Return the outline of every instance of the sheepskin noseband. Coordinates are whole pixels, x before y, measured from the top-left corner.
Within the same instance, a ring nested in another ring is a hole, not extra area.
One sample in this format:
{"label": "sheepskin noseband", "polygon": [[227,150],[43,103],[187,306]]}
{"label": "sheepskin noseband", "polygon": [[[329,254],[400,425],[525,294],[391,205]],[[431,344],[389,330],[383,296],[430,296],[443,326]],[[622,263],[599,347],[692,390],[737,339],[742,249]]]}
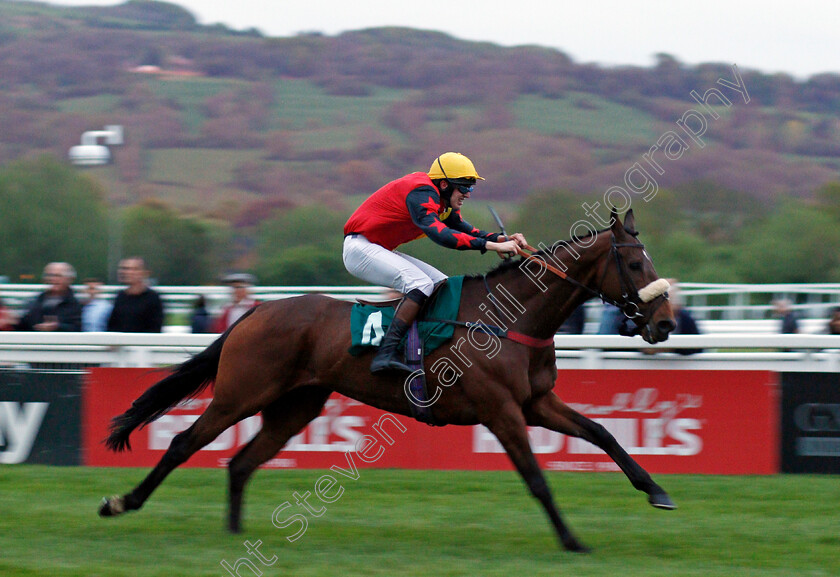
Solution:
{"label": "sheepskin noseband", "polygon": [[638,295],[642,303],[647,303],[662,295],[667,292],[670,287],[669,282],[665,279],[660,278],[639,290]]}

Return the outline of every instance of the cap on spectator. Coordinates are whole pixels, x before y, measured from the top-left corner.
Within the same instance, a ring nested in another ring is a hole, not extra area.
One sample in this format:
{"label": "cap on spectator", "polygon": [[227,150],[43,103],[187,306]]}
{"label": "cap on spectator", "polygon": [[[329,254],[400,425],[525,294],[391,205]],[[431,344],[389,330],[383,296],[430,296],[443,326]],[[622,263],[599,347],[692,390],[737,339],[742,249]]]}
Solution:
{"label": "cap on spectator", "polygon": [[231,285],[236,284],[244,284],[249,286],[253,286],[256,282],[256,278],[254,275],[247,273],[234,273],[228,275],[224,277],[223,282],[225,284]]}

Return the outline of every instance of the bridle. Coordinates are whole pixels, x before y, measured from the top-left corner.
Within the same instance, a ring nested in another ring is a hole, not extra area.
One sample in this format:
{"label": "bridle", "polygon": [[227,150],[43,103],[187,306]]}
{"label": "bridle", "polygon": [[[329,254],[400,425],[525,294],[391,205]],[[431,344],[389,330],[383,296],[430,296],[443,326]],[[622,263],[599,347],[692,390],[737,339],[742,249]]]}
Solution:
{"label": "bridle", "polygon": [[[619,249],[628,248],[640,249],[644,250],[644,243],[617,243],[614,233],[611,237],[610,257],[615,260],[621,291],[621,300],[617,301],[606,296],[602,289],[609,267],[605,266],[596,290],[569,276],[564,272],[536,254],[537,250],[529,245],[523,247],[517,247],[517,253],[525,259],[536,263],[550,272],[596,297],[605,303],[617,307],[624,316],[618,333],[625,336],[634,336],[640,334],[658,308],[669,299],[668,293],[664,292],[656,296],[650,301],[646,312],[642,314],[640,305],[642,301],[638,290],[629,273],[625,262]],[[627,323],[632,320],[635,326],[631,328]]]}

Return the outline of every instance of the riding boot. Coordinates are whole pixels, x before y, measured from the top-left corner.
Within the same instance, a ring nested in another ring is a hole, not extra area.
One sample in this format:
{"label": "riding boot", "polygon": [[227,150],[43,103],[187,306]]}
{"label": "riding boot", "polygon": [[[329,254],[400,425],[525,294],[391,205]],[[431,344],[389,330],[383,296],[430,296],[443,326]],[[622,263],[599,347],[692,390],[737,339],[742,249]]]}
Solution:
{"label": "riding boot", "polygon": [[406,333],[411,326],[427,297],[418,289],[414,289],[406,295],[397,307],[392,321],[381,341],[379,347],[371,365],[371,373],[378,373],[390,370],[397,370],[411,373],[412,371],[402,360],[401,342]]}

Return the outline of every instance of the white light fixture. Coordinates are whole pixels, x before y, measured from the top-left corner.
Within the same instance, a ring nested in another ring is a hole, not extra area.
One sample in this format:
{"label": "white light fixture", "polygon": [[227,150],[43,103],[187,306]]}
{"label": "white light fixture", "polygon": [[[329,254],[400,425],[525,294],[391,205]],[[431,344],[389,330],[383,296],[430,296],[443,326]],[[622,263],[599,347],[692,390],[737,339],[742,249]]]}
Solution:
{"label": "white light fixture", "polygon": [[[94,166],[108,164],[111,160],[111,154],[108,146],[123,145],[123,125],[106,125],[102,131],[89,131],[82,134],[81,139],[81,144],[71,147],[68,153],[68,157],[73,164],[81,166]],[[104,145],[97,142],[102,137]]]}

